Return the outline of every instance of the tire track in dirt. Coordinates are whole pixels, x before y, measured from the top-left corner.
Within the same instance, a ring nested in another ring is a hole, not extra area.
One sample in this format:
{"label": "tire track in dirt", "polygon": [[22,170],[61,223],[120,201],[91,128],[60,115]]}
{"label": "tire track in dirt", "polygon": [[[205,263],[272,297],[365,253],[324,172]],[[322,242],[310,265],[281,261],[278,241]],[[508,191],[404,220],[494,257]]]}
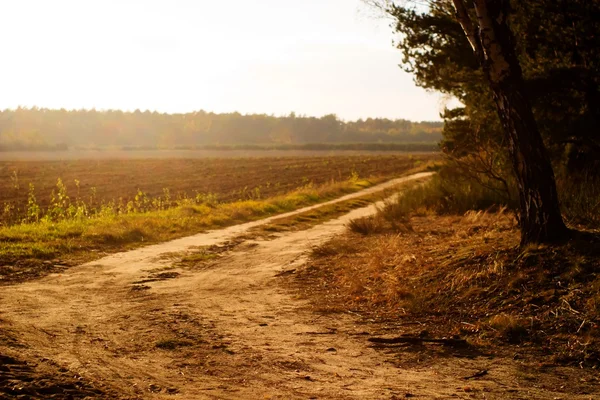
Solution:
{"label": "tire track in dirt", "polygon": [[[107,257],[40,280],[4,288],[0,296],[1,318],[22,345],[18,352],[19,356],[29,360],[46,359],[108,391],[120,393],[123,398],[246,399],[259,398],[282,399],[397,399],[413,393],[425,398],[471,398],[471,394],[463,391],[464,382],[459,377],[489,361],[452,360],[433,367],[400,370],[393,365],[391,357],[368,346],[357,319],[350,315],[318,315],[313,312],[306,301],[298,299],[281,285],[277,275],[294,269],[306,262],[307,250],[344,231],[347,221],[374,213],[375,206],[371,205],[303,231],[281,233],[270,240],[246,240],[216,260],[195,267],[181,267],[174,262],[193,247],[224,244],[250,229],[282,216],[223,229]],[[553,398],[555,394],[518,388],[506,371],[502,383],[486,380],[469,384],[489,398]],[[376,192],[406,180],[422,178],[426,174],[417,174],[338,199],[332,203]],[[500,373],[508,366],[496,365],[494,370]],[[290,214],[305,212],[314,206]]]}

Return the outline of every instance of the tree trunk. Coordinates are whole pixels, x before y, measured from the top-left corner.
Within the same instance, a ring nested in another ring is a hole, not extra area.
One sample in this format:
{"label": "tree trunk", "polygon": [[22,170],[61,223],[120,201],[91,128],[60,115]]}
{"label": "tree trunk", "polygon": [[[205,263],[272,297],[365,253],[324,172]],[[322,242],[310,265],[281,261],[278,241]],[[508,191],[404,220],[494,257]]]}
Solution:
{"label": "tree trunk", "polygon": [[[471,44],[480,59],[490,85],[499,116],[507,137],[514,171],[517,180],[520,202],[520,213],[521,245],[556,241],[566,237],[568,231],[561,216],[554,175],[550,160],[525,93],[522,71],[515,53],[514,41],[506,20],[507,16],[508,0],[472,0],[476,12],[479,41]],[[454,0],[457,7],[457,16],[468,37],[473,37],[473,25],[461,0]]]}
{"label": "tree trunk", "polygon": [[520,217],[519,222],[521,233],[521,244],[551,242],[559,240],[566,236],[567,230],[561,215],[553,171],[544,145],[532,115],[530,106],[520,90],[507,78],[503,78],[503,84],[498,88],[493,88],[495,102],[504,128],[508,137],[509,151],[517,181],[520,205]]}

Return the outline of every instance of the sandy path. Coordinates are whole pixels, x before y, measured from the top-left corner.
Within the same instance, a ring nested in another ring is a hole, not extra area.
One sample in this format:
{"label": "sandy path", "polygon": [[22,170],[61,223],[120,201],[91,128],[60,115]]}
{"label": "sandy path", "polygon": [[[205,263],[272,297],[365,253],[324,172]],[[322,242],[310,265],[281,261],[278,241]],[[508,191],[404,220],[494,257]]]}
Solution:
{"label": "sandy path", "polygon": [[[523,398],[561,398],[556,394],[537,388],[521,388],[511,377],[510,367],[501,363],[494,366],[497,378],[469,383],[468,392],[461,378],[477,369],[490,368],[490,360],[446,360],[433,367],[399,369],[390,363],[392,357],[370,347],[363,334],[364,329],[352,315],[318,315],[281,285],[278,273],[296,268],[306,261],[307,250],[342,232],[347,221],[375,212],[372,205],[304,231],[282,233],[267,241],[244,241],[216,260],[189,267],[178,267],[173,263],[194,246],[220,245],[269,220],[250,223],[115,255],[36,281],[2,289],[0,316],[27,346],[20,354],[28,359],[50,362],[128,398],[239,399],[289,398],[350,399],[383,399],[404,398],[408,392],[425,398],[474,398]],[[346,197],[359,196],[398,184],[397,180]],[[425,174],[418,174],[401,180],[421,178]]]}

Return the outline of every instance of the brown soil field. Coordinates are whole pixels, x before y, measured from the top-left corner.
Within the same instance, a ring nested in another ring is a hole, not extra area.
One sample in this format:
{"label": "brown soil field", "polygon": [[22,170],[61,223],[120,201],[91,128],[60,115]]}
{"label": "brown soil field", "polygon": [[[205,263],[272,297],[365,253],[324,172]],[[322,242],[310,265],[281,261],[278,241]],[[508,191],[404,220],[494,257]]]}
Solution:
{"label": "brown soil field", "polygon": [[[72,199],[79,197],[88,203],[94,187],[96,193],[95,202],[132,198],[139,189],[151,196],[163,195],[163,189],[168,188],[173,198],[184,194],[192,197],[197,193],[215,193],[219,201],[240,200],[259,197],[263,198],[284,193],[309,183],[320,184],[348,179],[354,171],[359,177],[388,177],[403,173],[424,161],[436,159],[438,155],[367,155],[299,157],[243,158],[148,159],[76,160],[48,161],[0,161],[0,204],[12,203],[21,206],[26,203],[29,182],[34,185],[38,203],[43,207],[48,205],[51,193],[60,177],[65,184]],[[79,190],[74,183],[77,179],[80,183]]]}

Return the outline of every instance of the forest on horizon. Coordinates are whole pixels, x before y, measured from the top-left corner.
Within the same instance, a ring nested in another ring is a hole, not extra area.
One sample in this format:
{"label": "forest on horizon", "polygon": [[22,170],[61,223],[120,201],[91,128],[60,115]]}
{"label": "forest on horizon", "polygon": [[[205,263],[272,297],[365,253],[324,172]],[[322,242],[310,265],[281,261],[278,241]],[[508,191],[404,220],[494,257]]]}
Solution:
{"label": "forest on horizon", "polygon": [[298,145],[314,143],[342,144],[353,143],[438,143],[442,137],[443,122],[431,121],[414,122],[402,119],[370,118],[353,121],[343,121],[333,114],[320,117],[297,116],[294,112],[284,117],[263,114],[217,113],[202,111],[177,114],[171,114],[138,110],[131,112],[116,110],[74,110],[19,107],[13,110],[0,110],[0,151],[47,150],[65,150],[71,148],[151,147],[156,148],[167,148],[224,145]]}

